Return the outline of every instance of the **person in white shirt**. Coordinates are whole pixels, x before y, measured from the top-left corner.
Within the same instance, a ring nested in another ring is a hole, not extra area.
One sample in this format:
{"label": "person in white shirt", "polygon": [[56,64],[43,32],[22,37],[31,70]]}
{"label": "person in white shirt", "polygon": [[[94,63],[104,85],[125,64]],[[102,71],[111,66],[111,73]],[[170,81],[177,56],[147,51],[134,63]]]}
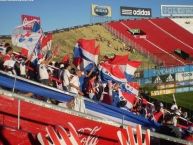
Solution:
{"label": "person in white shirt", "polygon": [[70,90],[69,91],[76,94],[83,95],[82,91],[81,93],[80,84],[79,77],[81,77],[82,73],[80,70],[76,70],[76,71],[72,69],[74,72],[72,73],[73,75],[72,79],[70,81],[70,85],[69,83],[70,87]]}
{"label": "person in white shirt", "polygon": [[40,59],[39,61],[40,65],[39,63],[39,70],[38,68],[39,72],[39,79],[42,84],[48,85],[49,77],[49,75],[47,69],[46,61],[44,59]]}
{"label": "person in white shirt", "polygon": [[66,64],[64,68],[63,74],[62,78],[63,76],[62,81],[63,79],[63,87],[64,91],[69,91],[69,87],[71,74],[70,75],[69,69],[71,68],[70,64]]}

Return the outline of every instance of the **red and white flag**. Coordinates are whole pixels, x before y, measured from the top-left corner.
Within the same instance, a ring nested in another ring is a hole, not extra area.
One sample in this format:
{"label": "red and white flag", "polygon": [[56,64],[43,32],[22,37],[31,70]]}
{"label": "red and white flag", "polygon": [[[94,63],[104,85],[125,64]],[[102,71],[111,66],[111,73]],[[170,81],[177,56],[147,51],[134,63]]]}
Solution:
{"label": "red and white flag", "polygon": [[99,49],[99,45],[97,46],[95,46],[95,41],[94,39],[90,40],[83,39],[79,39],[78,42],[78,44],[84,58],[90,61],[96,63],[94,64],[98,64],[98,56],[100,51]]}
{"label": "red and white flag", "polygon": [[46,51],[51,49],[52,39],[52,35],[50,32],[49,34],[42,36],[41,41],[41,47],[42,51]]}

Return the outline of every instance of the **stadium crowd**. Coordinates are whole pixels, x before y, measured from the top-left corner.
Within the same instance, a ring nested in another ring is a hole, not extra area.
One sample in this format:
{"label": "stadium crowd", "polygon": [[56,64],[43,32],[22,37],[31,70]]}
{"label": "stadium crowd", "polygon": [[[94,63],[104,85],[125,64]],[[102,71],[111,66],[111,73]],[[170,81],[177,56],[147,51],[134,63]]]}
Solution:
{"label": "stadium crowd", "polygon": [[[143,117],[154,121],[163,125],[158,129],[158,132],[172,136],[185,139],[189,141],[193,141],[193,129],[192,125],[186,120],[183,126],[178,124],[179,118],[188,119],[187,112],[182,112],[174,100],[173,104],[170,110],[166,110],[161,102],[157,101],[153,103],[148,102],[148,95],[141,89],[139,90],[139,94],[135,102],[132,107],[127,105],[127,101],[121,95],[120,88],[121,90],[121,84],[110,81],[103,83],[100,78],[100,71],[99,73],[100,66],[93,65],[93,66],[90,70],[86,72],[82,71],[71,64],[69,59],[67,59],[63,62],[53,62],[53,55],[49,55],[44,57],[40,55],[32,61],[33,57],[29,58],[24,56],[20,54],[14,53],[13,49],[9,43],[2,44],[5,49],[1,51],[0,56],[0,69],[10,74],[17,75],[24,78],[57,88],[61,90],[70,92],[93,100],[98,101],[121,108],[130,111]],[[61,103],[56,100],[49,99],[44,101],[56,104]],[[70,108],[74,105],[72,100],[66,105]],[[28,96],[34,96],[32,94]]]}

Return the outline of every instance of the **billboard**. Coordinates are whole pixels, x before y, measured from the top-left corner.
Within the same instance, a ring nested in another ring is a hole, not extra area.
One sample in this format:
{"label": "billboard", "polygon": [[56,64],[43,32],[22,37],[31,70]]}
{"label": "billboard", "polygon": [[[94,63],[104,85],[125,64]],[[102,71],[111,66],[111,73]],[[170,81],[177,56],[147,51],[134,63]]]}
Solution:
{"label": "billboard", "polygon": [[146,17],[151,17],[152,15],[152,13],[151,8],[144,8],[130,7],[121,6],[120,9],[121,16],[131,16]]}
{"label": "billboard", "polygon": [[112,15],[112,10],[110,6],[102,6],[94,4],[92,4],[91,7],[91,12],[92,16],[98,16],[111,17]]}
{"label": "billboard", "polygon": [[184,82],[176,82],[176,87],[186,86],[190,86],[193,85],[193,81],[186,81]]}
{"label": "billboard", "polygon": [[31,30],[33,26],[33,23],[30,23],[29,22],[30,22],[34,20],[38,20],[37,21],[40,25],[40,17],[27,15],[21,15],[21,20],[23,25],[24,24],[28,23],[29,24],[24,27],[23,26],[24,30]]}
{"label": "billboard", "polygon": [[151,91],[151,96],[155,96],[168,94],[172,94],[176,92],[176,89],[163,89],[165,90],[161,90]]}
{"label": "billboard", "polygon": [[161,84],[157,85],[157,89],[159,90],[164,89],[172,88],[176,87],[176,84],[174,83],[171,83],[167,84]]}
{"label": "billboard", "polygon": [[142,77],[146,78],[150,78],[154,76],[158,76],[162,75],[171,74],[182,72],[188,72],[193,71],[193,65],[184,65],[186,66],[171,67],[166,67],[155,69],[148,69],[144,70],[144,76]]}
{"label": "billboard", "polygon": [[176,74],[175,78],[176,76],[176,81],[180,81],[178,82],[183,81],[193,80],[193,71],[190,72],[186,72],[176,73]]}
{"label": "billboard", "polygon": [[161,16],[165,16],[168,17],[172,16],[187,17],[192,17],[193,15],[193,5],[161,5]]}
{"label": "billboard", "polygon": [[174,82],[175,80],[175,74],[167,74],[169,75],[164,75],[152,77],[152,83],[154,84],[165,83]]}

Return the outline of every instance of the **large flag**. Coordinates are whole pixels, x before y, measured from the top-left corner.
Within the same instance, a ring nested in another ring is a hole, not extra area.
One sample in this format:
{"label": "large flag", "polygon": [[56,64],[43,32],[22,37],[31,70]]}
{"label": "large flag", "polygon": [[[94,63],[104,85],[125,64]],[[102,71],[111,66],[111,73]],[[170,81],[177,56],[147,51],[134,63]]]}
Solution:
{"label": "large flag", "polygon": [[112,80],[114,82],[123,83],[127,82],[127,81],[124,74],[120,69],[118,65],[112,65],[108,63],[102,63],[101,65],[100,63],[100,68],[99,68],[101,73],[101,77],[103,81],[107,82],[108,80]]}
{"label": "large flag", "polygon": [[[107,60],[104,62],[112,66],[113,69],[116,65],[116,68],[118,68],[119,74],[117,74],[122,76],[117,76],[118,78],[127,79],[125,80],[130,81],[134,78],[134,74],[136,70],[140,65],[141,63],[138,61],[132,61],[128,60],[128,55],[122,55],[124,56],[119,55],[115,55],[114,57]],[[118,81],[121,82],[126,82],[124,81]],[[113,72],[115,71],[114,69]],[[105,73],[100,73],[103,74]]]}
{"label": "large flag", "polygon": [[121,89],[123,92],[127,92],[131,94],[133,94],[137,96],[138,96],[139,92],[139,90],[140,84],[136,82],[129,82],[121,84]]}
{"label": "large flag", "polygon": [[[20,47],[24,49],[28,52],[28,56],[32,54],[32,53],[39,43],[40,38],[42,35],[42,31],[38,31],[40,30],[40,27],[38,23],[36,23],[36,20],[32,20],[32,21],[27,22],[22,25],[18,26],[13,30],[12,35],[12,44],[18,47]],[[32,28],[30,30],[26,30],[25,27],[30,25],[31,26],[32,24]]]}
{"label": "large flag", "polygon": [[28,50],[28,55],[30,55],[33,51],[36,46],[37,44],[38,46],[38,42],[41,36],[41,34],[39,33],[34,33],[27,32],[23,34],[13,35],[12,36],[12,44],[18,47],[21,47],[27,50]]}
{"label": "large flag", "polygon": [[78,45],[81,51],[82,57],[83,57],[88,60],[95,63],[96,64],[98,64],[99,46],[96,47],[95,45],[95,41],[94,39],[90,40],[83,39],[79,39],[78,41]]}

